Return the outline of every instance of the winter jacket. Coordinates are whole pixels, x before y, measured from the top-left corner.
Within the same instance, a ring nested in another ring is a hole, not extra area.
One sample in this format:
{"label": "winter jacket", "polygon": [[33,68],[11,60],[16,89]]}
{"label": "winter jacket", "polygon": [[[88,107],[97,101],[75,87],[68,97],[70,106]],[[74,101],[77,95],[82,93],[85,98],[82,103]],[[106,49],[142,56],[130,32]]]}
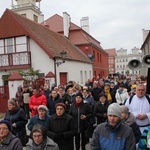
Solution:
{"label": "winter jacket", "polygon": [[[29,107],[31,110],[31,116],[34,116],[38,114],[38,111],[37,110],[39,105],[43,105],[47,106],[47,101],[45,95],[41,94],[37,95],[39,96],[35,95],[34,95],[30,98],[29,103]],[[34,106],[36,106],[36,109],[34,109]]]}
{"label": "winter jacket", "polygon": [[57,95],[57,96],[54,100],[51,95],[48,100],[49,116],[50,115],[52,115],[56,113],[56,110],[55,105],[58,103],[63,103],[63,102],[59,97],[59,95]]}
{"label": "winter jacket", "polygon": [[91,91],[92,95],[94,98],[94,99],[96,102],[99,101],[99,95],[102,91],[102,88],[98,87],[96,88],[92,88]]}
{"label": "winter jacket", "polygon": [[129,93],[128,95],[127,89],[124,89],[120,94],[120,92],[119,88],[116,92],[115,97],[118,104],[123,104],[125,100],[129,98]]}
{"label": "winter jacket", "polygon": [[136,150],[136,144],[134,135],[132,129],[128,126],[127,126],[121,122],[119,124],[118,123],[114,129],[106,122],[97,126],[93,134],[93,136],[91,142],[91,150]]}
{"label": "winter jacket", "polygon": [[147,145],[148,147],[147,138],[150,139],[149,136],[150,138],[150,126],[149,126],[145,128],[139,141],[138,148],[138,150],[150,150],[150,145],[149,143],[149,147],[148,149]]}
{"label": "winter jacket", "polygon": [[[72,104],[69,111],[69,114],[73,117],[76,129],[77,132],[80,133],[85,130],[86,126],[87,128],[87,123],[92,117],[92,111],[90,105],[87,103],[83,103],[83,101],[79,108],[77,107],[75,103]],[[81,120],[80,117],[81,119],[81,115],[86,115],[87,118],[85,120]]]}
{"label": "winter jacket", "polygon": [[[69,115],[65,113],[61,116],[57,116],[57,114],[52,115],[49,122],[48,129],[48,136],[54,140],[58,145],[60,150],[72,150],[74,149],[73,142],[73,137],[75,134],[76,133],[75,130],[74,124],[72,116]],[[59,134],[61,134],[61,137],[60,138],[56,138],[56,136]]]}
{"label": "winter jacket", "polygon": [[96,103],[94,109],[94,114],[96,118],[97,116],[97,124],[99,124],[105,122],[107,119],[107,111],[108,107],[110,104],[110,102],[106,101],[103,105],[100,101]]}
{"label": "winter jacket", "polygon": [[125,120],[123,120],[123,124],[124,123],[132,128],[134,135],[135,135],[136,143],[138,143],[141,136],[141,132],[138,125],[136,124],[134,115],[131,113],[129,113],[128,116],[129,117]]}
{"label": "winter jacket", "polygon": [[17,108],[16,110],[12,111],[7,110],[5,115],[4,119],[9,121],[11,124],[15,123],[16,125],[16,127],[12,127],[12,131],[18,135],[20,137],[26,135],[26,127],[25,127],[28,121],[25,114],[24,110],[21,108]]}
{"label": "winter jacket", "polygon": [[[58,145],[51,139],[47,137],[47,140],[45,148],[41,150],[59,150]],[[26,145],[26,150],[33,150],[33,144],[31,143],[33,143],[31,139],[30,139],[28,143]],[[37,148],[38,150],[38,147]],[[17,148],[17,150],[18,150],[18,149]]]}
{"label": "winter jacket", "polygon": [[1,143],[0,144],[0,150],[23,150],[22,144],[21,143],[19,139],[10,132],[9,133],[5,140]]}
{"label": "winter jacket", "polygon": [[48,125],[50,117],[49,115],[46,115],[44,119],[40,119],[39,116],[39,115],[34,115],[36,116],[31,117],[30,122],[28,124],[28,126],[27,126],[30,131],[31,131],[33,126],[36,124],[40,124],[46,129]]}
{"label": "winter jacket", "polygon": [[84,103],[88,103],[91,107],[93,111],[95,103],[93,96],[92,96],[88,94],[86,97],[84,95],[83,98]]}

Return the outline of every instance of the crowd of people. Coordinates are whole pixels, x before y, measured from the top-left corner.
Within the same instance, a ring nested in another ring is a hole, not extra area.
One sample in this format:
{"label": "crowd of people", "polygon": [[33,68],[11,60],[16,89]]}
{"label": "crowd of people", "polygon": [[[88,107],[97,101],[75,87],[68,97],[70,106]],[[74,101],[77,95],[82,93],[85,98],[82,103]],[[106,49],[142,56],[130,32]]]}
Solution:
{"label": "crowd of people", "polygon": [[[50,90],[47,84],[30,88],[28,85],[18,86],[16,97],[8,99],[8,108],[5,114],[4,119],[0,121],[0,150],[12,148],[10,150],[21,150],[24,146],[28,150],[75,150],[86,150],[86,144],[90,143],[91,150],[133,150],[137,149],[142,150],[150,149],[150,100],[149,95],[146,94],[146,77],[140,76],[134,80],[127,76],[116,78],[114,77],[110,78],[106,77],[102,79],[98,76],[88,80],[83,87],[74,81],[70,81],[65,85],[53,86]],[[27,135],[27,128],[31,132]]]}

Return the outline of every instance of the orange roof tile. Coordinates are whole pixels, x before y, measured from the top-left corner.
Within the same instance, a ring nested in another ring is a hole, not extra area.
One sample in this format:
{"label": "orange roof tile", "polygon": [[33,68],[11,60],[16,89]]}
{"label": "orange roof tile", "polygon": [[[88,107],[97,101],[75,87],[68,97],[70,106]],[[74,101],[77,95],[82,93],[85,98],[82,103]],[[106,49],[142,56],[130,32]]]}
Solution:
{"label": "orange roof tile", "polygon": [[[53,31],[52,31],[45,27],[24,17],[16,13],[15,13],[8,9],[7,8],[0,20],[0,29],[4,31],[2,32],[7,32],[4,24],[7,24],[7,22],[3,22],[3,17],[6,15],[11,17],[7,19],[13,19],[14,22],[15,20],[15,24],[20,27],[23,28],[24,32],[25,35],[30,37],[31,38],[48,54],[50,58],[54,59],[55,58],[60,58],[60,53],[63,50],[67,52],[67,58],[65,59],[71,60],[84,62],[88,63],[92,63],[86,55],[79,49],[75,46],[65,37]],[[17,32],[17,28],[13,27],[15,28],[11,27],[14,32]],[[4,38],[1,36],[0,34],[0,38]],[[11,26],[11,22],[9,25],[10,26]]]}

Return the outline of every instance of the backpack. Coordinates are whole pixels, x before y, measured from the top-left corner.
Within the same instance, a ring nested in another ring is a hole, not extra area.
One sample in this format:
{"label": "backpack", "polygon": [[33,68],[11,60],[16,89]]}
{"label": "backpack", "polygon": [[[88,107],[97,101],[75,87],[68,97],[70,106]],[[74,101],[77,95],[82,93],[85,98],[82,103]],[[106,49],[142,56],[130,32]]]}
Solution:
{"label": "backpack", "polygon": [[[147,95],[145,95],[145,96],[149,103],[150,105],[150,97]],[[129,100],[129,104],[130,104],[134,95],[130,97]]]}

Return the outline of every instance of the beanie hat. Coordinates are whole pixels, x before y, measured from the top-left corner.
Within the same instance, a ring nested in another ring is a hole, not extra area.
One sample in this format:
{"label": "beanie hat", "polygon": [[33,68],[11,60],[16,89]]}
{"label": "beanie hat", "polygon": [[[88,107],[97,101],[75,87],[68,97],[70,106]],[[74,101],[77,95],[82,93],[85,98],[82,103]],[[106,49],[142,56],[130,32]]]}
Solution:
{"label": "beanie hat", "polygon": [[102,92],[99,94],[99,98],[102,97],[108,98],[107,97],[104,92]]}
{"label": "beanie hat", "polygon": [[6,124],[10,132],[11,130],[11,123],[7,120],[2,120],[1,119],[0,124]]}
{"label": "beanie hat", "polygon": [[127,106],[123,105],[120,106],[121,112],[122,113],[128,114],[129,112],[129,110]]}
{"label": "beanie hat", "polygon": [[63,103],[57,103],[55,106],[56,109],[58,106],[62,106],[66,111],[66,105]]}
{"label": "beanie hat", "polygon": [[16,106],[17,106],[17,103],[15,98],[12,98],[8,100],[8,103],[13,105]]}
{"label": "beanie hat", "polygon": [[48,111],[48,108],[44,105],[39,105],[38,107],[38,111],[40,109],[47,111]]}
{"label": "beanie hat", "polygon": [[76,95],[76,97],[79,96],[83,99],[83,96],[81,92],[78,92]]}
{"label": "beanie hat", "polygon": [[117,103],[114,103],[110,104],[107,111],[107,115],[112,115],[116,116],[120,118],[123,116],[121,116],[121,112],[120,105]]}

